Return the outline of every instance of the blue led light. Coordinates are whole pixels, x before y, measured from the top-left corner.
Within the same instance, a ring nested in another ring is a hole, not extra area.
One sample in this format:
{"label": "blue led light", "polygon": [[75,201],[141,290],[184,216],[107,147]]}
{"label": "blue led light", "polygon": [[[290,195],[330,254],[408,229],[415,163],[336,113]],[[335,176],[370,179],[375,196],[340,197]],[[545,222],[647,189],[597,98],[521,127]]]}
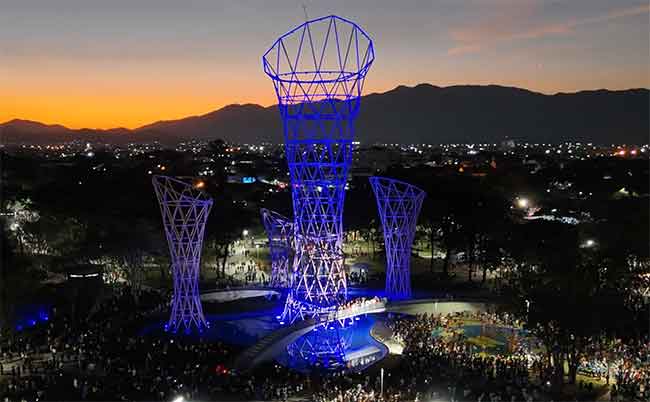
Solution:
{"label": "blue led light", "polygon": [[290,173],[294,216],[293,228],[295,255],[292,268],[291,289],[283,315],[291,321],[322,313],[326,309],[347,299],[347,284],[343,261],[343,234],[342,217],[345,189],[351,163],[355,135],[354,124],[358,111],[364,80],[374,58],[374,49],[371,39],[359,26],[348,20],[333,15],[308,21],[277,39],[262,58],[264,71],[273,81],[283,122],[286,155]]}
{"label": "blue led light", "polygon": [[20,305],[16,310],[16,318],[14,323],[17,331],[21,331],[28,327],[34,327],[49,320],[49,316],[48,313],[51,307],[50,305],[33,304]]}

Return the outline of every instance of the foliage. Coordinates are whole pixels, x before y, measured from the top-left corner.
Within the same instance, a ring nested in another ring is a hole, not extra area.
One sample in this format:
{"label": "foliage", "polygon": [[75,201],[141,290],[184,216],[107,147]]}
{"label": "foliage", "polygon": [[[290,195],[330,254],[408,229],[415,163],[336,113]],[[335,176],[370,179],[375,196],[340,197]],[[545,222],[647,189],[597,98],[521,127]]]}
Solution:
{"label": "foliage", "polygon": [[518,308],[518,312],[538,338],[544,342],[547,352],[547,362],[554,371],[554,384],[557,390],[563,384],[564,362],[569,366],[569,382],[575,382],[579,360],[584,356],[587,347],[595,337],[620,335],[625,333],[625,324],[633,320],[633,313],[625,303],[625,297],[630,285],[631,277],[627,264],[609,258],[593,249],[580,247],[582,242],[578,228],[567,225],[543,222],[519,225],[513,238],[510,252],[517,263],[512,284],[514,303]]}

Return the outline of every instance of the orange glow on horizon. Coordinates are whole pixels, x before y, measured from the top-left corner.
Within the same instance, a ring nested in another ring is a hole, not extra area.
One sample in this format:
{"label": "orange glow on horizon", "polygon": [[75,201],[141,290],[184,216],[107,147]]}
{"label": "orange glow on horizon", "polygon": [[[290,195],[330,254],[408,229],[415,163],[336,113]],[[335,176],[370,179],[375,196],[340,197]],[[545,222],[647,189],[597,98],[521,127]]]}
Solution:
{"label": "orange glow on horizon", "polygon": [[[59,124],[72,129],[80,129],[85,128],[100,129],[123,128],[133,129],[162,120],[173,120],[210,113],[232,103],[250,103],[248,102],[234,102],[231,98],[215,96],[213,100],[208,100],[189,96],[167,97],[130,96],[126,95],[124,97],[76,96],[59,96],[50,98],[45,96],[20,96],[0,97],[0,123],[15,119],[31,120],[46,124]],[[274,103],[269,99],[261,106],[268,106]]]}
{"label": "orange glow on horizon", "polygon": [[[62,2],[8,1],[0,13],[0,124],[16,118],[80,129],[136,128],[162,120],[173,120],[210,113],[226,105],[251,103],[269,107],[277,102],[272,82],[263,72],[260,58],[278,37],[304,21],[303,12],[294,2],[224,2],[206,1],[193,3],[146,0],[136,2],[67,0]],[[400,85],[414,86],[423,82],[442,87],[457,85],[498,85],[516,87],[546,94],[601,89],[619,90],[650,87],[650,58],[647,51],[649,4],[637,0],[572,2],[527,0],[420,2],[386,2],[379,8],[373,0],[341,3],[335,12],[351,19],[372,36],[377,56],[364,85],[364,94],[386,92]],[[309,2],[310,17],[328,15],[333,11],[327,2]]]}
{"label": "orange glow on horizon", "polygon": [[[120,88],[116,81],[113,87],[109,83],[81,88],[73,82],[56,83],[55,76],[49,82],[55,82],[54,87],[17,89],[16,85],[5,87],[8,91],[0,94],[0,123],[15,119],[31,120],[46,124],[59,124],[72,129],[90,128],[97,129],[125,128],[132,129],[163,120],[173,120],[210,113],[227,105],[253,103],[267,107],[277,103],[272,83],[262,75],[243,86],[241,92],[236,89],[237,81],[219,90],[212,89],[223,87],[214,83],[200,87],[201,81],[182,87],[180,83],[161,90],[149,84]],[[455,74],[431,83],[438,86],[463,85],[484,85],[493,84],[518,87],[548,94],[559,92],[572,92],[596,87],[590,83],[568,82],[571,77],[560,81],[530,81],[520,76],[502,81],[481,77],[464,84]],[[415,86],[418,82],[395,82],[387,77],[370,76],[363,94],[387,92],[399,85]],[[628,89],[630,85],[612,80],[601,86],[613,89]],[[0,87],[9,82],[4,82],[0,76]]]}

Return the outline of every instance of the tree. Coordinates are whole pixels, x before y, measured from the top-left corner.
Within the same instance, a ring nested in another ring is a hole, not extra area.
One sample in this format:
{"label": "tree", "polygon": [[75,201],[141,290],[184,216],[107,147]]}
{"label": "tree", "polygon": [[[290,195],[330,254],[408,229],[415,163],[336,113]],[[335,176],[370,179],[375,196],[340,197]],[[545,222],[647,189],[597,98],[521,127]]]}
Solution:
{"label": "tree", "polygon": [[208,186],[208,192],[212,191],[213,199],[218,200],[213,207],[208,218],[206,229],[206,242],[212,246],[214,250],[217,273],[220,277],[225,277],[225,269],[227,261],[231,253],[231,246],[237,239],[241,238],[243,230],[251,227],[254,222],[259,222],[259,212],[245,209],[234,204],[232,192],[228,191],[219,192],[215,194],[215,187]]}
{"label": "tree", "polygon": [[547,354],[546,362],[553,372],[553,385],[558,392],[564,381],[564,364],[568,365],[569,383],[575,383],[578,365],[593,337],[622,333],[624,323],[632,318],[631,311],[625,302],[625,290],[628,286],[629,275],[625,275],[626,267],[600,254],[596,250],[581,248],[582,242],[578,228],[564,224],[543,222],[518,225],[520,230],[513,238],[510,250],[517,262],[514,284],[514,303],[529,329],[544,343]]}
{"label": "tree", "polygon": [[456,197],[453,196],[454,192],[446,192],[442,194],[437,193],[435,189],[439,183],[432,183],[431,185],[424,188],[428,195],[424,200],[421,214],[423,223],[427,228],[432,256],[430,268],[433,271],[433,251],[437,244],[443,251],[445,256],[443,262],[443,276],[448,278],[449,274],[450,259],[453,253],[459,249],[461,242],[460,231],[460,227],[457,216],[458,212],[456,205]]}
{"label": "tree", "polygon": [[5,228],[6,224],[4,222],[0,222],[0,334],[1,334],[8,320],[9,312],[9,304],[8,290],[9,286],[8,275],[8,271],[13,259],[13,255],[14,251]]}
{"label": "tree", "polygon": [[105,265],[105,269],[112,269],[117,270],[118,275],[126,280],[136,301],[141,290],[144,279],[144,260],[147,255],[154,255],[160,253],[160,247],[166,243],[157,227],[145,219],[136,219],[128,220],[110,215],[97,214],[89,226],[88,235],[85,240],[84,246],[79,255],[79,260],[99,260]]}
{"label": "tree", "polygon": [[0,219],[0,334],[4,331],[8,323],[14,312],[14,307],[29,299],[33,294],[37,292],[42,278],[41,273],[33,264],[33,258],[17,252],[17,243],[15,238],[7,233],[6,223],[4,219]]}
{"label": "tree", "polygon": [[29,231],[26,230],[26,226],[39,221],[40,215],[34,207],[33,202],[28,198],[20,200],[13,201],[8,201],[6,208],[10,217],[7,223],[8,228],[15,238],[18,244],[18,249],[20,253],[24,255],[28,250],[30,253],[34,250],[33,243],[34,245],[33,237],[29,235]]}
{"label": "tree", "polygon": [[208,152],[212,160],[212,169],[213,173],[211,180],[217,187],[223,189],[226,183],[227,151],[226,153],[227,146],[224,140],[220,139],[216,139],[208,142]]}

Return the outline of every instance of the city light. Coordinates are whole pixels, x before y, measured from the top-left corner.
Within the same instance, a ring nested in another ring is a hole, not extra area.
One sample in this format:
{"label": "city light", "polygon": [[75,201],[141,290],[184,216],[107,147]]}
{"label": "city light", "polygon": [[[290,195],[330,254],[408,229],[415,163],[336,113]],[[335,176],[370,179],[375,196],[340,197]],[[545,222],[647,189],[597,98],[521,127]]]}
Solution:
{"label": "city light", "polygon": [[518,207],[523,209],[528,207],[529,205],[529,200],[526,198],[518,198],[516,202]]}
{"label": "city light", "polygon": [[596,246],[597,244],[597,242],[593,239],[586,239],[580,246],[580,248],[592,248]]}
{"label": "city light", "polygon": [[[99,118],[104,129],[59,126],[56,113],[8,110],[0,124],[3,200],[0,204],[0,394],[4,400],[159,400],[163,402],[195,402],[199,399],[451,402],[458,399],[543,401],[601,399],[650,401],[650,346],[649,163],[647,83],[621,70],[612,80],[601,74],[622,59],[628,68],[642,52],[629,37],[647,24],[648,6],[584,1],[570,7],[525,7],[502,2],[479,8],[462,3],[379,6],[368,0],[332,7],[375,25],[377,43],[356,22],[334,15],[316,16],[324,4],[270,4],[253,8],[208,1],[194,7],[129,7],[130,3],[9,9],[5,23],[24,25],[23,13],[54,24],[26,27],[7,39],[21,50],[20,37],[46,33],[57,48],[38,50],[38,62],[23,72],[25,83],[39,77],[20,97],[22,109],[46,90],[58,96],[61,107],[89,122]],[[96,76],[88,62],[57,78],[47,56],[78,45],[79,38],[110,53],[105,59],[130,68],[115,70],[109,84],[83,78]],[[570,52],[544,28],[549,23],[581,30],[579,52]],[[442,47],[436,32],[416,29],[432,17],[458,22]],[[431,64],[426,56],[436,53],[440,68],[457,70],[457,78],[436,74],[437,82],[426,82]],[[148,98],[168,97],[155,104],[138,97],[118,99],[135,82]],[[524,65],[509,55],[514,44],[538,59]],[[603,36],[622,50],[608,59],[597,45]],[[107,89],[118,108],[103,108],[92,95]],[[382,50],[379,77],[373,77],[375,43],[390,44]],[[165,57],[129,57],[153,46],[156,55],[165,45]],[[282,36],[274,25],[289,20],[297,23]],[[543,73],[568,54],[572,65]],[[144,12],[157,26],[131,23]],[[60,85],[37,85],[49,73]],[[86,91],[75,91],[69,78],[77,78]],[[108,128],[126,118],[130,128]],[[118,27],[119,35],[104,35],[108,27]],[[205,20],[220,29],[203,32]],[[131,108],[150,109],[139,118]],[[69,36],[69,27],[89,29]],[[533,88],[514,88],[517,83],[531,83]],[[11,83],[19,91],[20,76]],[[205,79],[224,81],[212,86]]]}

